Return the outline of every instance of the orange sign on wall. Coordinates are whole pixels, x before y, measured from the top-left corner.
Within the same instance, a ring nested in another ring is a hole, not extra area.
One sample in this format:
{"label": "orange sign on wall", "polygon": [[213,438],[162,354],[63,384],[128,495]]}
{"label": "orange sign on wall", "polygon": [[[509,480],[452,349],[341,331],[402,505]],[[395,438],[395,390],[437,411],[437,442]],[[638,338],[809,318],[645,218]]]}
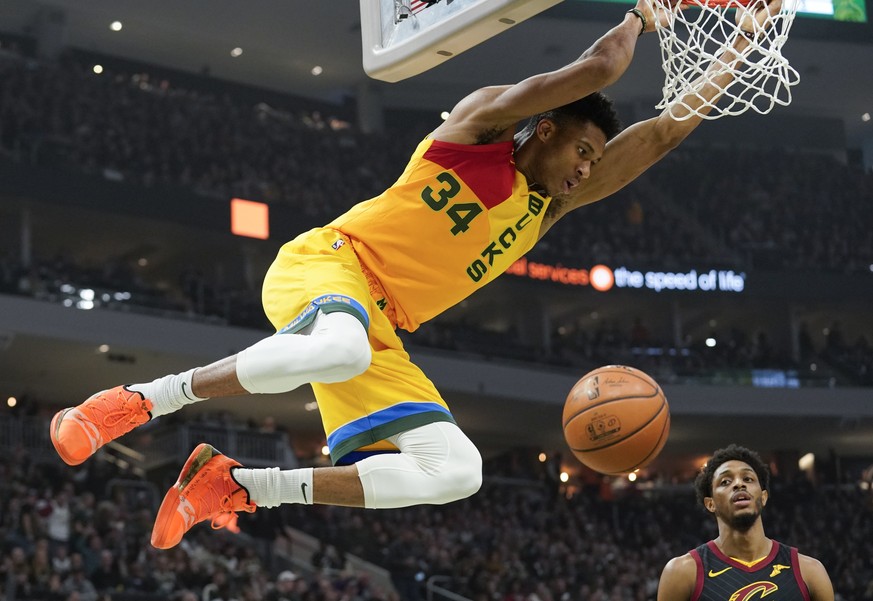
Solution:
{"label": "orange sign on wall", "polygon": [[269,238],[269,206],[264,203],[235,198],[231,202],[231,232],[236,235],[255,238],[265,240]]}

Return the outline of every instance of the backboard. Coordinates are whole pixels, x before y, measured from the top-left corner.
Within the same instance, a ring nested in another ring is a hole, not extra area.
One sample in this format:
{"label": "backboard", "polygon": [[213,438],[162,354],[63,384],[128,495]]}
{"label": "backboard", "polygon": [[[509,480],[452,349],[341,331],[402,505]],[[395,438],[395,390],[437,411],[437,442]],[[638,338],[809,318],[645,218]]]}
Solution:
{"label": "backboard", "polygon": [[370,77],[389,82],[396,82],[425,71],[528,18],[563,1],[559,0],[439,0],[434,3],[421,0],[360,0],[364,70]]}

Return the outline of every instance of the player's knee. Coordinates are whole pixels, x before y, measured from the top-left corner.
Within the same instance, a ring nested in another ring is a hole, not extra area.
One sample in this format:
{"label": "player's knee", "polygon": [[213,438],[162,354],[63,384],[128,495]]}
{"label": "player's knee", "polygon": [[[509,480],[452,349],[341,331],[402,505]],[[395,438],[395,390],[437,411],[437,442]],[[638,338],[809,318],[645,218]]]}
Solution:
{"label": "player's knee", "polygon": [[427,479],[417,488],[409,489],[404,492],[404,501],[400,506],[423,504],[441,505],[461,500],[473,495],[480,489],[482,482],[481,464],[453,465],[435,473],[427,474]]}
{"label": "player's knee", "polygon": [[325,361],[329,363],[325,370],[326,374],[322,380],[326,383],[344,381],[359,375],[368,369],[372,360],[372,351],[365,330],[349,335],[333,335],[324,337],[322,352]]}
{"label": "player's knee", "polygon": [[482,458],[475,446],[454,423],[437,422],[404,433],[392,439],[402,451],[398,454],[384,454],[366,458],[358,464],[359,474],[364,491],[366,508],[394,508],[425,504],[440,505],[464,499],[476,493],[482,485]]}
{"label": "player's knee", "polygon": [[476,453],[476,460],[472,459],[467,463],[456,466],[452,471],[450,478],[450,489],[453,497],[451,501],[459,500],[469,497],[478,492],[482,484],[482,462],[477,450]]}
{"label": "player's knee", "polygon": [[453,449],[450,461],[440,472],[437,477],[440,481],[442,490],[440,502],[445,503],[460,500],[473,495],[482,487],[482,458],[477,448],[471,442],[467,442],[461,449]]}

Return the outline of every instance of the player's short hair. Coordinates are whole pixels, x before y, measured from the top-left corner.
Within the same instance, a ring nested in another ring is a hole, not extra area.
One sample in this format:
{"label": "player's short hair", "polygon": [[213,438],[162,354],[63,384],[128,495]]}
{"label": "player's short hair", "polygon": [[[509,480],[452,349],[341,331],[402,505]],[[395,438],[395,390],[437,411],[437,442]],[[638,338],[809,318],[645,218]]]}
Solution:
{"label": "player's short hair", "polygon": [[756,474],[762,490],[769,490],[770,471],[767,465],[756,452],[742,446],[732,444],[727,447],[716,450],[695,479],[695,486],[697,501],[703,505],[703,498],[712,496],[712,481],[716,470],[726,462],[734,460],[742,461],[750,466]]}
{"label": "player's short hair", "polygon": [[566,105],[532,116],[526,125],[525,130],[532,131],[540,121],[547,118],[554,121],[559,125],[570,122],[590,122],[602,130],[606,136],[607,140],[614,138],[622,129],[622,125],[618,117],[612,101],[605,95],[599,92],[595,92],[587,96]]}

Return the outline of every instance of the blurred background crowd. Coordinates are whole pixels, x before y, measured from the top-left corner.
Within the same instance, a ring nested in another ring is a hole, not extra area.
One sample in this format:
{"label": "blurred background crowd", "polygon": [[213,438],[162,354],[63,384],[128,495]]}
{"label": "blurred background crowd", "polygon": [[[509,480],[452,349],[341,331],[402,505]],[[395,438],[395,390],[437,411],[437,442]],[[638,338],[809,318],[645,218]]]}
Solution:
{"label": "blurred background crowd", "polygon": [[[533,450],[516,450],[488,460],[485,486],[476,496],[458,503],[385,511],[365,511],[323,506],[285,506],[241,516],[233,531],[212,531],[206,522],[195,528],[175,550],[159,551],[148,544],[155,508],[153,485],[98,458],[74,470],[54,464],[39,464],[22,455],[5,457],[0,464],[2,474],[0,598],[25,601],[156,601],[161,598],[183,601],[367,601],[424,600],[427,580],[474,601],[654,600],[660,571],[669,559],[717,536],[714,519],[696,505],[689,479],[634,484],[594,475],[565,485],[557,478],[556,457],[540,463]],[[861,474],[823,470],[775,475],[764,517],[765,533],[823,561],[842,601],[873,599],[873,505],[870,494],[848,484]],[[307,532],[321,542],[303,565],[288,564],[292,530]],[[348,569],[349,554],[390,570],[392,587],[380,586],[365,572]]]}

